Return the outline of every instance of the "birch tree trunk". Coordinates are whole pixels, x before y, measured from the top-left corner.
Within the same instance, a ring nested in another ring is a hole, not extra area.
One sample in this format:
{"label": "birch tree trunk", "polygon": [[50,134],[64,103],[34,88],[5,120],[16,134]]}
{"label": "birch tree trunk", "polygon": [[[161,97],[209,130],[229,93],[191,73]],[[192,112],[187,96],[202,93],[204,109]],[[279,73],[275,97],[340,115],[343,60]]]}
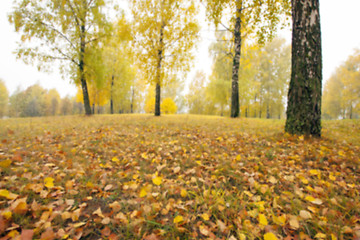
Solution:
{"label": "birch tree trunk", "polygon": [[232,75],[231,108],[231,117],[234,118],[239,117],[239,112],[240,108],[239,103],[239,88],[238,84],[239,74],[240,61],[241,51],[241,41],[242,43],[241,34],[241,17],[242,5],[240,2],[237,7],[236,15],[236,20],[234,32],[234,54],[232,71]]}
{"label": "birch tree trunk", "polygon": [[319,0],[292,0],[292,17],[293,21],[292,40],[292,69],[291,78],[288,95],[287,116],[285,131],[291,134],[321,136],[321,104],[322,72],[321,32],[320,21]]}

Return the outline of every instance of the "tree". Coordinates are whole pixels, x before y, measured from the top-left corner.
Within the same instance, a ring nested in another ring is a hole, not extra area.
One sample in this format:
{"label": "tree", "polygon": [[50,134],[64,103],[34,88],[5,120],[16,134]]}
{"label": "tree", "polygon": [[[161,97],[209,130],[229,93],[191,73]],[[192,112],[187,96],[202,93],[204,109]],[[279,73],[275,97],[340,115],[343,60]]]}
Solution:
{"label": "tree", "polygon": [[[239,116],[240,107],[239,100],[239,88],[238,84],[241,52],[242,41],[245,36],[254,33],[258,36],[259,42],[264,42],[268,38],[270,39],[274,36],[277,26],[281,19],[280,15],[289,13],[290,7],[289,0],[274,0],[268,1],[246,0],[202,0],[206,2],[207,14],[208,17],[216,26],[221,25],[228,31],[232,32],[233,46],[232,74],[231,83],[231,117],[235,118]],[[231,11],[230,27],[222,23],[224,12],[228,11]]]}
{"label": "tree", "polygon": [[337,119],[341,117],[344,118],[356,118],[360,112],[360,50],[356,49],[353,55],[349,56],[347,60],[343,64],[337,68],[335,72],[326,83],[323,95],[323,116],[327,118],[333,118]]}
{"label": "tree", "polygon": [[188,112],[191,114],[204,114],[205,112],[205,108],[206,102],[205,98],[206,76],[204,72],[197,71],[189,87],[189,91],[185,97],[186,99],[187,107],[189,108]]}
{"label": "tree", "polygon": [[174,101],[170,98],[166,98],[162,101],[161,105],[161,109],[162,108],[164,113],[167,114],[175,114],[177,111],[177,106]]}
{"label": "tree", "polygon": [[59,112],[60,103],[61,99],[59,94],[57,90],[56,89],[52,89],[48,91],[45,97],[45,101],[46,107],[45,114],[48,116],[54,116],[58,114]]}
{"label": "tree", "polygon": [[9,94],[5,84],[3,80],[0,79],[0,118],[1,118],[7,115],[7,112],[9,100]]}
{"label": "tree", "polygon": [[52,0],[33,1],[25,0],[15,0],[16,6],[13,11],[9,16],[9,21],[15,25],[15,30],[21,33],[21,42],[17,51],[18,58],[22,58],[25,63],[31,63],[37,59],[39,69],[46,69],[45,64],[58,60],[62,63],[61,68],[62,73],[66,73],[71,74],[76,84],[80,84],[83,94],[83,101],[86,115],[91,115],[91,111],[86,76],[86,69],[90,63],[86,61],[89,46],[105,35],[105,31],[107,27],[105,16],[102,11],[105,4],[105,0],[62,0],[64,1]]}
{"label": "tree", "polygon": [[183,0],[179,1],[173,0],[131,0],[131,8],[135,21],[134,31],[135,47],[137,50],[137,58],[143,74],[147,78],[149,83],[155,84],[155,116],[160,116],[161,88],[165,81],[171,80],[173,75],[181,73],[185,75],[189,69],[190,61],[193,57],[191,50],[194,46],[198,37],[199,26],[196,21],[196,16],[197,10],[193,0]]}
{"label": "tree", "polygon": [[292,0],[292,17],[293,21],[292,40],[292,59],[291,78],[288,95],[287,116],[285,131],[291,134],[308,135],[319,137],[321,136],[321,110],[322,66],[321,39],[320,17],[319,6],[319,0]]}

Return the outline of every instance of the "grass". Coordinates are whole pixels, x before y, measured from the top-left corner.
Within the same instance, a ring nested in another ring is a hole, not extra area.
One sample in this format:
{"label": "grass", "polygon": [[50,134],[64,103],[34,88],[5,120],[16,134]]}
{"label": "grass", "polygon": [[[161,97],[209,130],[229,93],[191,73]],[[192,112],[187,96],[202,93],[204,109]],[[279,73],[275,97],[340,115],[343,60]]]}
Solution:
{"label": "grass", "polygon": [[[0,189],[19,195],[14,199],[5,194],[0,194],[0,236],[16,237],[25,229],[33,230],[34,238],[48,238],[121,239],[262,239],[265,233],[272,231],[277,238],[318,239],[352,239],[360,237],[360,203],[359,190],[360,122],[355,120],[337,121],[323,121],[323,139],[305,139],[300,136],[290,136],[283,133],[284,120],[234,119],[211,116],[181,115],[167,115],[157,118],[150,115],[103,115],[90,117],[76,116],[0,120],[0,127]],[[16,201],[24,197],[26,204],[19,207]],[[46,184],[47,179],[53,180],[53,186]],[[4,214],[10,211],[12,216]],[[5,164],[10,159],[11,165]]]}

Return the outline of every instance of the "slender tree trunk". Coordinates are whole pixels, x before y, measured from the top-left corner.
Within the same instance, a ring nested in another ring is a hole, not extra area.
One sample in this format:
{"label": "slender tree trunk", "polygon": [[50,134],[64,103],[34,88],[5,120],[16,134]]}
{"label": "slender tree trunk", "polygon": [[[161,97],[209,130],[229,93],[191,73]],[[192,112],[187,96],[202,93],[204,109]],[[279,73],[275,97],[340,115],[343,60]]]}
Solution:
{"label": "slender tree trunk", "polygon": [[266,111],[267,109],[266,118],[269,119],[270,119],[270,110],[269,103],[267,103],[267,107]]}
{"label": "slender tree trunk", "polygon": [[241,51],[241,45],[242,41],[241,36],[241,20],[242,4],[237,1],[236,21],[235,25],[234,34],[234,54],[232,72],[232,85],[231,106],[231,117],[234,118],[239,117],[240,108],[239,103],[239,88],[238,84],[239,74],[240,63]]}
{"label": "slender tree trunk", "polygon": [[80,37],[80,49],[79,64],[80,80],[82,88],[83,98],[84,106],[85,110],[85,114],[89,116],[90,115],[92,114],[91,110],[89,97],[87,83],[85,77],[84,65],[85,49],[85,25],[82,25],[80,29],[81,30]]}
{"label": "slender tree trunk", "polygon": [[157,71],[156,86],[155,107],[155,116],[160,116],[161,114],[160,106],[161,100],[161,67],[163,55],[163,31],[165,26],[163,23],[160,29],[160,33],[159,46],[160,46],[158,52],[158,62]]}
{"label": "slender tree trunk", "polygon": [[134,87],[132,87],[132,93],[131,104],[130,108],[131,106],[131,113],[134,113],[133,106],[134,108],[134,93],[135,95]]}
{"label": "slender tree trunk", "polygon": [[353,117],[353,109],[352,104],[351,102],[350,109],[349,118],[352,119]]}
{"label": "slender tree trunk", "polygon": [[156,83],[156,91],[155,89],[156,93],[155,106],[155,116],[160,116],[161,114],[160,108],[161,96],[161,87],[159,83]]}
{"label": "slender tree trunk", "polygon": [[110,107],[110,113],[113,114],[114,114],[113,99],[114,83],[114,75],[112,75],[111,88],[111,92]]}
{"label": "slender tree trunk", "polygon": [[292,17],[293,21],[292,44],[292,69],[291,78],[288,95],[287,121],[286,122],[285,131],[291,134],[321,136],[321,99],[322,77],[321,33],[319,5],[319,0],[292,0]]}

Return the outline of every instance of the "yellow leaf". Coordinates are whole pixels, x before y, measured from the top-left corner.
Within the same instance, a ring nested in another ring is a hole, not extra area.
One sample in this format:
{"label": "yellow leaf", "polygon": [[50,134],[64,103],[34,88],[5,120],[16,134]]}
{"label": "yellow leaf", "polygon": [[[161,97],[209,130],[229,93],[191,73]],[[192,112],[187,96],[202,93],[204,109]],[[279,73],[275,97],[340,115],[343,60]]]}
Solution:
{"label": "yellow leaf", "polygon": [[8,198],[10,196],[10,192],[9,191],[5,189],[1,189],[0,192],[0,196],[3,197]]}
{"label": "yellow leaf", "polygon": [[315,169],[312,169],[309,171],[311,175],[316,175],[320,174],[320,171]]}
{"label": "yellow leaf", "polygon": [[93,215],[97,215],[102,218],[104,218],[104,214],[103,216],[100,206],[97,210],[92,213]]}
{"label": "yellow leaf", "polygon": [[286,221],[286,217],[283,215],[276,217],[278,216],[273,215],[273,220],[275,224],[282,226],[284,225]]}
{"label": "yellow leaf", "polygon": [[54,180],[52,177],[48,177],[44,179],[44,185],[49,189],[53,188],[54,186],[54,182],[53,184]]}
{"label": "yellow leaf", "polygon": [[331,240],[337,240],[337,237],[333,234],[331,234]]}
{"label": "yellow leaf", "polygon": [[264,236],[264,240],[278,240],[278,238],[271,232],[267,232],[269,233],[265,233]]}
{"label": "yellow leaf", "polygon": [[186,189],[181,189],[181,192],[180,194],[184,199],[187,195],[187,193]]}
{"label": "yellow leaf", "polygon": [[264,226],[268,225],[268,222],[264,214],[259,214],[258,219],[260,224]]}
{"label": "yellow leaf", "polygon": [[197,161],[195,162],[199,165],[201,165],[201,161]]}
{"label": "yellow leaf", "polygon": [[182,222],[183,221],[183,217],[180,215],[179,215],[175,217],[173,221],[175,224],[178,223]]}
{"label": "yellow leaf", "polygon": [[152,181],[154,184],[159,186],[160,184],[161,186],[162,181],[162,177],[158,176],[156,176],[156,177],[152,179]]}
{"label": "yellow leaf", "polygon": [[8,220],[12,218],[12,212],[10,211],[6,211],[0,214],[4,217],[4,218]]}
{"label": "yellow leaf", "polygon": [[12,161],[8,159],[9,160],[6,160],[0,161],[0,167],[3,168],[7,168],[11,165]]}
{"label": "yellow leaf", "polygon": [[80,222],[75,224],[74,223],[73,228],[78,228],[86,224],[85,222]]}
{"label": "yellow leaf", "polygon": [[326,234],[322,233],[317,233],[315,236],[315,238],[322,239],[326,238]]}
{"label": "yellow leaf", "polygon": [[61,215],[62,220],[64,220],[64,221],[71,218],[72,216],[72,214],[70,212],[66,211],[67,212],[63,212]]}
{"label": "yellow leaf", "polygon": [[321,199],[315,198],[311,196],[306,196],[305,199],[306,200],[312,203],[317,205],[321,205],[323,203]]}
{"label": "yellow leaf", "polygon": [[140,195],[139,195],[141,198],[147,196],[147,193],[146,188],[142,188],[140,192]]}
{"label": "yellow leaf", "polygon": [[119,161],[119,159],[115,157],[113,157],[112,160],[112,162],[114,162],[118,163]]}
{"label": "yellow leaf", "polygon": [[241,155],[237,155],[236,158],[237,161],[240,161],[241,159]]}
{"label": "yellow leaf", "polygon": [[206,221],[207,221],[211,218],[210,217],[207,213],[205,213],[200,216]]}

